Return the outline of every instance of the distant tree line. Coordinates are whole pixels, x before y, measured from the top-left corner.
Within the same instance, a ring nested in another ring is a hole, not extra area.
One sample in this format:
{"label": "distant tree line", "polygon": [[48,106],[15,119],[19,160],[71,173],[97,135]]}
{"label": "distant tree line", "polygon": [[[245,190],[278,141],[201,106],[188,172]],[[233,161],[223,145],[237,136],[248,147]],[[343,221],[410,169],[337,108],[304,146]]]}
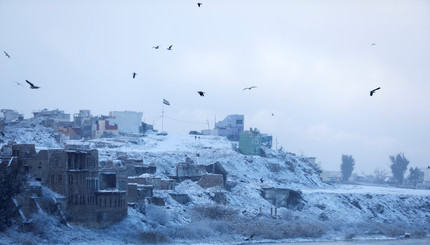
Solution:
{"label": "distant tree line", "polygon": [[[422,183],[424,180],[424,172],[417,167],[414,168],[412,167],[409,168],[409,175],[405,181],[404,176],[410,162],[404,155],[403,153],[400,153],[396,155],[390,155],[389,158],[391,162],[390,168],[393,176],[392,178],[394,182],[398,185],[407,184],[415,186],[419,183]],[[342,176],[342,181],[345,182],[349,180],[351,176],[355,166],[355,160],[352,155],[342,155],[342,162],[340,167]],[[376,168],[374,172],[375,182],[380,184],[384,183],[388,173],[385,169]]]}

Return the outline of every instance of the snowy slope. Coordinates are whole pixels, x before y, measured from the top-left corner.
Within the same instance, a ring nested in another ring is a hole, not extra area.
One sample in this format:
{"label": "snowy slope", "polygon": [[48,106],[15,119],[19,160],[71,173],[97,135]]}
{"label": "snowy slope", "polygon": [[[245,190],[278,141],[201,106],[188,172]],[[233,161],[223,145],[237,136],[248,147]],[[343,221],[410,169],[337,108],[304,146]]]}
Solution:
{"label": "snowy slope", "polygon": [[[317,173],[316,167],[307,162],[306,158],[292,153],[270,150],[266,150],[267,157],[253,156],[245,156],[236,151],[231,142],[222,137],[202,136],[198,139],[190,135],[177,135],[159,136],[152,134],[143,137],[122,137],[98,139],[87,141],[72,140],[65,143],[72,145],[78,145],[99,150],[99,161],[116,160],[125,156],[129,159],[143,159],[144,164],[153,164],[157,166],[156,176],[164,178],[175,174],[176,164],[189,157],[198,164],[211,164],[217,161],[228,171],[227,180],[230,186],[228,190],[217,188],[205,189],[189,180],[178,183],[174,191],[154,191],[154,195],[165,198],[167,204],[163,207],[147,205],[129,209],[129,216],[121,222],[103,231],[92,230],[74,226],[67,228],[56,225],[52,218],[43,217],[39,219],[61,236],[49,237],[50,231],[40,232],[49,238],[37,234],[38,243],[102,243],[106,244],[154,242],[200,242],[210,240],[216,243],[239,243],[252,234],[254,241],[290,240],[321,240],[394,237],[410,232],[417,237],[428,236],[430,220],[430,194],[428,190],[411,190],[383,187],[357,186],[344,185],[334,186],[323,183]],[[6,125],[7,140],[14,140],[20,143],[35,143],[38,149],[62,147],[53,131],[36,123],[33,128],[26,124]],[[262,197],[262,189],[271,187],[286,188],[300,191],[302,200],[298,206],[287,208],[278,208],[275,215],[270,216],[272,205]],[[169,193],[187,194],[192,200],[189,204],[183,205],[173,200]],[[225,206],[216,205],[213,198],[215,192],[224,192],[228,201]],[[0,240],[5,239],[12,241],[19,238],[20,234],[12,231],[8,233],[0,235]]]}

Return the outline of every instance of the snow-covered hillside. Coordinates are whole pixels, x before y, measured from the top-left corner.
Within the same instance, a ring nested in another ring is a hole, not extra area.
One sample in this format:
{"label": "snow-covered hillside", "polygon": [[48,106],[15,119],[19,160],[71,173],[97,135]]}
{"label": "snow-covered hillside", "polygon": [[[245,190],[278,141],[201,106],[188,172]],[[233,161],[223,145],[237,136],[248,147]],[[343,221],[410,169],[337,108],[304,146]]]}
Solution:
{"label": "snow-covered hillside", "polygon": [[[182,162],[188,157],[198,164],[206,165],[218,162],[227,170],[227,189],[218,187],[206,189],[190,180],[177,183],[174,191],[154,191],[154,195],[165,198],[166,206],[138,205],[129,208],[129,215],[123,221],[104,230],[93,230],[75,226],[69,227],[61,226],[55,218],[41,214],[33,219],[38,221],[44,226],[32,234],[21,234],[12,229],[0,235],[0,241],[12,242],[18,239],[33,240],[39,243],[102,243],[106,244],[154,242],[186,242],[240,243],[252,236],[249,241],[292,240],[321,240],[396,237],[408,232],[417,237],[428,236],[430,220],[430,194],[428,190],[411,190],[383,187],[355,186],[344,185],[334,186],[322,182],[318,174],[318,167],[308,162],[306,157],[282,151],[265,150],[266,157],[241,155],[232,143],[224,138],[211,136],[174,135],[160,136],[152,134],[142,137],[122,137],[98,139],[87,141],[68,141],[64,143],[99,150],[99,161],[114,161],[121,165],[120,159],[143,159],[143,163],[158,166],[155,176],[165,178],[175,175],[177,163]],[[57,134],[39,124],[30,129],[19,124],[6,126],[7,137],[1,144],[13,139],[18,143],[35,143],[38,149],[61,147],[60,141],[53,138]],[[297,191],[300,195],[293,205],[279,207],[275,210],[273,205],[263,197],[262,192],[264,188],[285,188]],[[171,197],[170,193],[187,194],[191,201],[186,204],[180,204]],[[213,197],[218,192],[224,193],[227,201],[225,205],[216,204]]]}

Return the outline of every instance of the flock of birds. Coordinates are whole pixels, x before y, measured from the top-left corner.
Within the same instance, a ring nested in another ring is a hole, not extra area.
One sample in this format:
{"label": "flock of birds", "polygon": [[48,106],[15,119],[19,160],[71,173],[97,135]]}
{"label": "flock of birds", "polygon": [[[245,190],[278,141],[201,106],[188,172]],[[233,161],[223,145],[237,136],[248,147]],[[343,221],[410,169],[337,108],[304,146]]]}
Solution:
{"label": "flock of birds", "polygon": [[[35,85],[31,82],[27,80],[25,80],[26,82],[30,87],[30,89],[39,89],[40,87]],[[379,87],[376,88],[371,90],[370,92],[370,96],[373,96],[377,90],[382,89]],[[256,86],[249,86],[251,87],[246,87],[241,91],[250,90],[257,88]],[[206,93],[207,92],[201,91],[197,91],[197,92],[200,97],[204,97]],[[132,73],[132,78],[135,79],[138,74],[135,72]],[[5,56],[10,59],[11,57],[5,50],[4,52]],[[166,48],[169,51],[171,51],[173,47],[173,45],[171,45]],[[160,45],[159,45],[152,47],[155,49],[160,49]],[[12,82],[14,82],[18,85],[23,86],[25,86],[20,83],[15,81]],[[203,4],[199,2],[197,5],[200,8]],[[372,42],[371,46],[375,46],[377,44],[373,43]],[[272,114],[271,112],[272,116],[274,116],[273,112]]]}

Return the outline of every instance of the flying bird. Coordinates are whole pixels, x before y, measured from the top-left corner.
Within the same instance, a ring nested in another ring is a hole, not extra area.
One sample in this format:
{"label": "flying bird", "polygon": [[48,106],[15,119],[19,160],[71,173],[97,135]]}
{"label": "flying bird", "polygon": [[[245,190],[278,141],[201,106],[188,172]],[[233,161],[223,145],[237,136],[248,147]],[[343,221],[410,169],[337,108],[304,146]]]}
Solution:
{"label": "flying bird", "polygon": [[133,79],[136,77],[137,73],[134,72],[133,75]]}
{"label": "flying bird", "polygon": [[270,113],[272,114],[273,117],[274,115],[274,113]]}
{"label": "flying bird", "polygon": [[5,55],[9,58],[10,58],[9,54],[5,51],[4,50]]}
{"label": "flying bird", "polygon": [[247,241],[251,240],[254,236],[256,234],[252,234],[250,237],[245,239],[245,241]]}
{"label": "flying bird", "polygon": [[196,92],[202,97],[204,97],[205,92],[201,91]]}
{"label": "flying bird", "polygon": [[197,4],[199,8],[202,4],[203,3],[197,3]]}
{"label": "flying bird", "polygon": [[372,42],[371,46],[375,46],[377,44],[373,43]]}
{"label": "flying bird", "polygon": [[172,46],[174,45],[170,45],[167,49],[168,50],[172,50]]}
{"label": "flying bird", "polygon": [[26,81],[30,86],[31,89],[38,89],[41,87],[37,86],[36,86],[32,83],[27,80]]}
{"label": "flying bird", "polygon": [[381,89],[380,88],[380,87],[377,88],[370,91],[370,96],[374,96],[373,95],[376,91],[377,90]]}
{"label": "flying bird", "polygon": [[258,88],[255,86],[250,86],[252,87],[247,87],[242,90],[248,90],[246,89],[250,90],[254,88]]}
{"label": "flying bird", "polygon": [[152,47],[155,49],[159,49],[161,47],[157,45],[157,46]]}
{"label": "flying bird", "polygon": [[23,86],[25,86],[20,83],[15,81],[11,81],[13,82],[17,84],[18,85]]}

